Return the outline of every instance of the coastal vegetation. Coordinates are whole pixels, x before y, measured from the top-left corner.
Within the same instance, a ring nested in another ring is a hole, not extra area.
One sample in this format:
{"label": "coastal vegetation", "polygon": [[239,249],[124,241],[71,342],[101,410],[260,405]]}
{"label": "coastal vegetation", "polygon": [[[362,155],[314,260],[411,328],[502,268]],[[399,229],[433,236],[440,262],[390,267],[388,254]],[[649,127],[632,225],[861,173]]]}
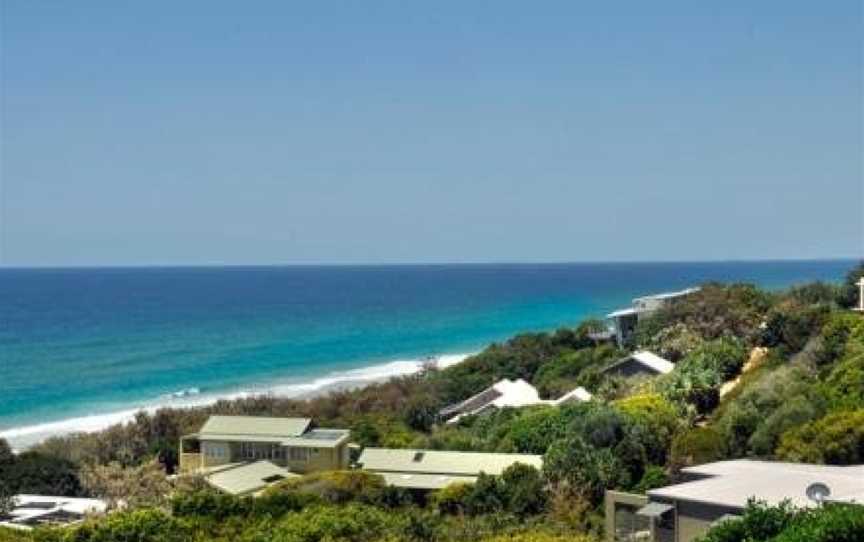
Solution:
{"label": "coastal vegetation", "polygon": [[[460,364],[303,401],[269,396],[247,397],[194,409],[163,409],[98,433],[55,437],[16,457],[0,441],[0,492],[94,495],[127,505],[124,510],[74,527],[18,533],[0,531],[0,541],[221,540],[453,540],[523,541],[596,540],[602,534],[602,496],[607,488],[641,492],[676,481],[682,467],[708,461],[746,457],[847,465],[864,461],[864,318],[848,310],[858,299],[850,287],[864,272],[863,264],[852,270],[842,286],[818,283],[775,292],[744,284],[706,284],[697,292],[640,321],[633,347],[652,350],[677,364],[671,373],[653,379],[608,377],[602,370],[626,354],[612,344],[596,340],[597,320],[549,333],[523,334],[490,347]],[[516,465],[499,477],[482,475],[475,484],[456,484],[423,496],[386,486],[380,477],[359,471],[317,473],[281,482],[256,499],[218,495],[195,480],[168,484],[163,475],[176,472],[179,436],[194,431],[213,413],[310,417],[327,427],[351,427],[353,441],[368,446],[543,454],[543,470]],[[754,503],[741,521],[724,523],[707,534],[705,542],[753,541],[854,540],[843,533],[862,532],[864,509],[834,505],[807,512],[784,506],[772,508]],[[441,408],[475,394],[502,378],[522,378],[535,385],[546,398],[555,398],[581,384],[594,394],[595,401],[494,411],[444,425],[437,415]]]}

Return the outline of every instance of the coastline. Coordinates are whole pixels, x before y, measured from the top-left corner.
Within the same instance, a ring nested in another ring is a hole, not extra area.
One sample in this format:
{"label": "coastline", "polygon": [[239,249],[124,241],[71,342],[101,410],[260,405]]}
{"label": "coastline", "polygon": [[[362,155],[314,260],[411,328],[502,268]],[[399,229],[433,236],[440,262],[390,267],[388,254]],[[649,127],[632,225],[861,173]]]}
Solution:
{"label": "coastline", "polygon": [[[192,408],[208,406],[222,400],[230,400],[261,395],[266,395],[303,400],[324,396],[334,392],[356,389],[393,378],[418,373],[426,362],[422,359],[398,360],[331,373],[303,382],[279,383],[265,387],[201,395],[196,389],[184,390],[178,394],[166,395],[132,408],[16,427],[0,430],[0,438],[7,440],[14,452],[19,453],[51,437],[80,433],[91,433],[103,430],[113,425],[127,423],[139,412],[153,413],[162,408]],[[450,354],[437,356],[436,368],[442,369],[458,364],[477,352]]]}

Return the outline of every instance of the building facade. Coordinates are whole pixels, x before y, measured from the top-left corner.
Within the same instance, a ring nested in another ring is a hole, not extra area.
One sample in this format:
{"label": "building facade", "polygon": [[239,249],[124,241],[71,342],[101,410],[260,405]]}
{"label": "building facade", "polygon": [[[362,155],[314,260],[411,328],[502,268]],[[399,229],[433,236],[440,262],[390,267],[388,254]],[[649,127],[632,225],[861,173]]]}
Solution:
{"label": "building facade", "polygon": [[266,460],[273,464],[301,474],[315,471],[344,469],[349,467],[348,441],[351,433],[347,430],[313,428],[312,420],[305,418],[283,418],[236,416],[211,416],[197,433],[183,436],[180,441],[180,473],[203,471],[235,463],[247,463]]}

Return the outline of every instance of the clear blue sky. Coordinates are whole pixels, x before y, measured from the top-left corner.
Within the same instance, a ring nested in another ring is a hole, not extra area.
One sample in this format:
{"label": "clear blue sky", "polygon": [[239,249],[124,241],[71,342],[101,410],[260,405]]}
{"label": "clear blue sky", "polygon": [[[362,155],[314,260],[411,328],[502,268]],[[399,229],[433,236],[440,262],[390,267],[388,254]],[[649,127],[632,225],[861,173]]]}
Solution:
{"label": "clear blue sky", "polygon": [[11,265],[668,260],[845,257],[864,253],[864,172],[862,144],[862,2],[852,1],[616,2],[411,2],[57,1],[2,0],[2,168],[0,264]]}

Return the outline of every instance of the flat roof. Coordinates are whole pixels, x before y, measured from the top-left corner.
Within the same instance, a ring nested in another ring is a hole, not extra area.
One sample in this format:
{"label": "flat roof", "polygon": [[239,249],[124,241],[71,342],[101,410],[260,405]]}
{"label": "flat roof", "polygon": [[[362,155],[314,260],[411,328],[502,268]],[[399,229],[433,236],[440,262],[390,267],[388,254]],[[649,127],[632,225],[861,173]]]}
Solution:
{"label": "flat roof", "polygon": [[609,371],[629,361],[634,361],[658,374],[667,374],[673,370],[675,366],[673,363],[649,351],[638,351],[619,360],[607,367],[603,372]]}
{"label": "flat roof", "polygon": [[854,495],[860,495],[864,489],[864,466],[840,466],[803,464],[750,460],[733,460],[705,464],[681,469],[688,474],[706,476],[706,478],[647,491],[651,498],[689,501],[743,509],[750,498],[766,501],[771,506],[788,499],[797,507],[808,507],[816,505],[806,496],[806,489],[811,484],[819,482],[827,485],[831,491],[829,500],[838,499],[853,500]]}
{"label": "flat roof", "polygon": [[286,469],[264,460],[252,463],[246,463],[212,473],[205,477],[207,482],[218,489],[233,495],[243,495],[259,491],[274,483],[287,478],[299,476]]}
{"label": "flat roof", "polygon": [[493,475],[499,475],[511,465],[520,463],[538,468],[542,468],[542,455],[467,452],[403,449],[365,448],[357,461],[364,470],[380,472],[467,476],[477,476],[482,472]]}
{"label": "flat roof", "polygon": [[477,477],[473,476],[430,474],[381,473],[376,473],[384,478],[386,484],[407,489],[422,489],[431,490],[440,489],[454,483],[472,483],[476,482]]}
{"label": "flat roof", "polygon": [[204,439],[216,439],[211,435],[233,435],[233,438],[240,437],[270,437],[283,438],[300,436],[307,431],[311,423],[311,418],[299,418],[211,415],[198,433],[198,437]]}

